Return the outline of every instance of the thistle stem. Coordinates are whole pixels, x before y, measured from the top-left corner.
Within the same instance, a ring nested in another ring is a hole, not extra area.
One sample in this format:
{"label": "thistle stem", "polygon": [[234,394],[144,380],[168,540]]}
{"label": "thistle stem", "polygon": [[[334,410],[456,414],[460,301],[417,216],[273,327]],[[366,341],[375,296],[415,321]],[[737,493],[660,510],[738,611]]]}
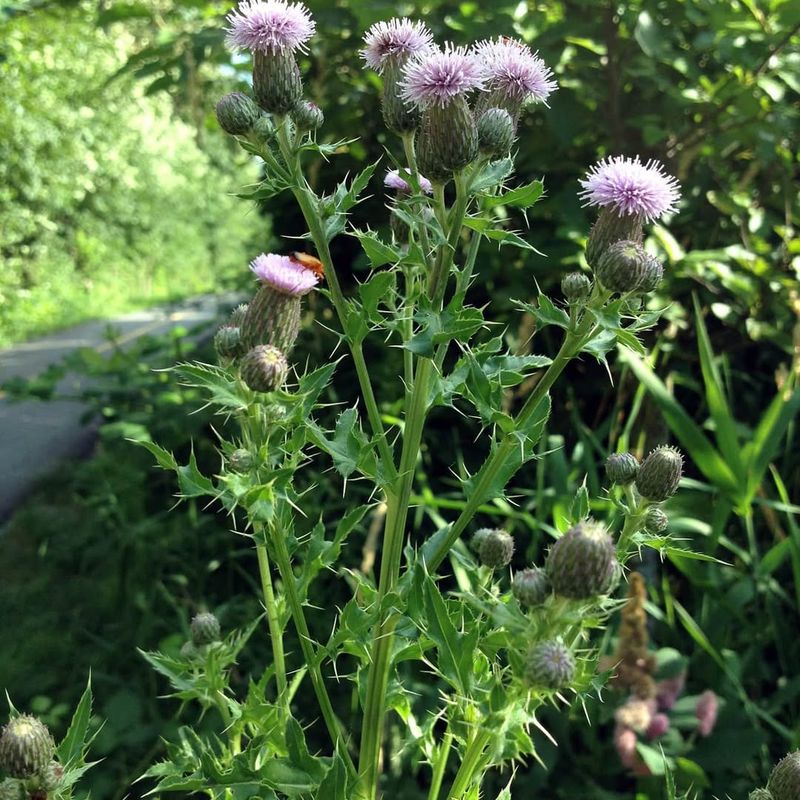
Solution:
{"label": "thistle stem", "polygon": [[289,701],[282,628],[280,624],[270,571],[270,565],[265,543],[257,543],[256,547],[263,598],[266,612],[275,669],[275,675],[278,699],[284,721],[289,718]]}
{"label": "thistle stem", "polygon": [[438,757],[433,767],[433,772],[431,781],[431,785],[428,796],[428,800],[438,800],[444,776],[450,753],[452,742],[454,738],[449,726],[439,747]]}
{"label": "thistle stem", "polygon": [[[403,134],[402,138],[404,150],[408,166],[418,185],[420,184],[420,175],[416,159],[414,139],[414,133]],[[427,266],[430,255],[430,245],[426,226],[423,219],[418,228],[418,233],[423,251],[424,258]]]}
{"label": "thistle stem", "polygon": [[462,800],[466,792],[469,788],[483,760],[485,748],[491,741],[493,734],[490,730],[485,729],[476,733],[469,744],[463,758],[453,783],[447,795],[446,800]]}
{"label": "thistle stem", "polygon": [[289,553],[285,540],[280,531],[272,529],[270,538],[277,566],[283,582],[285,594],[298,635],[305,662],[328,732],[335,747],[342,756],[351,778],[356,776],[355,768],[348,751],[346,740],[342,733],[342,727],[334,712],[320,668],[318,655],[308,627],[300,597],[298,593]]}
{"label": "thistle stem", "polygon": [[[407,411],[401,456],[394,493],[387,498],[387,513],[377,599],[379,606],[396,585],[399,575],[408,509],[416,463],[419,453],[427,411],[430,382],[436,368],[433,359],[421,358],[417,365]],[[359,771],[362,779],[359,797],[373,800],[377,794],[377,785],[380,773],[380,751],[382,744],[385,713],[385,700],[390,670],[395,618],[388,613],[381,621],[373,638],[360,750]],[[466,209],[467,199],[463,177],[456,175],[457,199],[450,217],[450,228],[447,245],[440,250],[429,278],[428,292],[435,308],[441,306],[449,272],[452,264]],[[435,186],[437,206],[443,219],[447,217],[443,197],[443,187]]]}

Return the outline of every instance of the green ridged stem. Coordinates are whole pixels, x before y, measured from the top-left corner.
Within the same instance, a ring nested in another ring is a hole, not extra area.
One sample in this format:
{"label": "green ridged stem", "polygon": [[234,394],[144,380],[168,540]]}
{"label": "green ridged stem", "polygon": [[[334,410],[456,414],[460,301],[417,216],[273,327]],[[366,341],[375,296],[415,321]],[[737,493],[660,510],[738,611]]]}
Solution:
{"label": "green ridged stem", "polygon": [[438,800],[440,792],[454,737],[448,726],[444,737],[439,747],[439,752],[438,757],[433,767],[430,790],[429,788],[428,800]]}
{"label": "green ridged stem", "polygon": [[[465,506],[445,537],[438,543],[426,562],[429,572],[434,573],[447,556],[452,547],[464,531],[485,499],[487,489],[491,486],[498,471],[503,467],[505,462],[519,446],[519,442],[512,432],[503,437],[494,452],[487,457],[479,471],[479,477]],[[557,354],[525,402],[516,419],[518,429],[524,426],[567,365],[593,337],[598,328],[587,306],[580,323],[572,329],[568,330]],[[594,308],[602,307],[609,295],[596,286],[589,304]]]}
{"label": "green ridged stem", "polygon": [[494,735],[493,731],[489,729],[483,729],[476,733],[467,748],[453,783],[447,795],[445,800],[464,800],[465,794],[473,783],[474,777],[483,765],[485,752]]}

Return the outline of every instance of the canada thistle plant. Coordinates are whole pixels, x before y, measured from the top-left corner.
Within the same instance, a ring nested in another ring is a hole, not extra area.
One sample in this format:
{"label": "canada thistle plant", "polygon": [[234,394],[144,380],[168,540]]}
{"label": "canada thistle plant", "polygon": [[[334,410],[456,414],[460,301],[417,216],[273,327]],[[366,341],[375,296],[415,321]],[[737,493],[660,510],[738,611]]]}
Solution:
{"label": "canada thistle plant", "polygon": [[[618,605],[628,560],[645,546],[665,546],[662,505],[677,489],[683,462],[673,448],[658,448],[641,464],[633,453],[610,456],[608,491],[618,512],[609,520],[590,519],[587,490],[578,491],[571,515],[540,564],[527,563],[527,531],[482,526],[476,518],[506,493],[521,468],[536,457],[551,408],[550,394],[569,362],[585,354],[604,362],[617,343],[645,352],[637,336],[657,322],[658,314],[637,312],[664,269],[643,247],[647,223],[677,210],[679,186],[658,162],[614,156],[589,169],[576,193],[601,213],[588,238],[587,262],[593,268],[564,276],[562,297],[516,302],[520,311],[560,333],[558,351],[518,357],[486,325],[491,310],[470,305],[482,247],[501,245],[531,250],[528,240],[508,227],[505,208],[529,209],[544,195],[541,181],[513,186],[511,149],[526,144],[516,138],[523,115],[544,113],[557,80],[528,44],[504,37],[471,45],[437,44],[423,22],[401,18],[380,22],[366,32],[360,59],[383,80],[383,118],[393,135],[388,164],[373,163],[322,195],[305,178],[309,166],[347,151],[348,140],[333,140],[320,109],[305,98],[296,52],[313,54],[314,21],[302,3],[246,0],[228,15],[228,42],[253,56],[253,98],[236,92],[216,104],[221,127],[264,166],[264,181],[243,195],[265,202],[281,193],[293,196],[308,226],[304,252],[263,253],[253,258],[253,299],[234,313],[215,338],[220,363],[178,365],[180,378],[207,390],[209,403],[237,424],[233,435],[220,440],[219,474],[207,477],[151,442],[145,443],[161,467],[176,471],[182,497],[205,497],[228,510],[238,533],[230,547],[255,550],[263,618],[232,632],[207,612],[195,617],[182,651],[144,654],[184,701],[194,700],[218,727],[207,739],[186,726],[165,761],[148,771],[157,792],[200,792],[217,799],[249,794],[363,800],[398,796],[393,777],[405,769],[428,769],[429,800],[477,797],[486,772],[535,755],[529,731],[543,703],[576,704],[602,681],[591,631]],[[428,416],[435,406],[453,407],[479,422],[475,448],[484,460],[474,473],[457,473],[464,499],[438,529],[408,519]],[[359,397],[329,426],[320,421],[338,360],[308,366],[295,345],[313,292],[333,307],[335,330],[355,370]],[[329,247],[339,234],[358,238],[372,269],[368,277],[346,296]],[[311,506],[311,458],[338,472],[349,509],[335,515]],[[232,666],[251,637],[267,635],[273,657],[245,690],[234,690],[229,679]],[[342,608],[315,608],[315,629],[331,631],[324,642],[314,637],[309,621],[310,589],[321,574],[348,587],[350,598]],[[359,228],[355,207],[368,188],[385,191],[389,236]],[[397,361],[397,380],[378,386],[363,352],[366,339]],[[378,567],[352,568],[353,539],[367,528],[377,540]],[[429,676],[438,686],[424,698],[408,689],[411,674]],[[353,681],[353,705],[337,704],[336,682]],[[352,477],[372,488],[367,505],[353,503]],[[516,413],[507,409],[507,392],[530,384]],[[460,593],[442,588],[455,571]],[[283,646],[289,624],[297,635],[291,648]],[[401,732],[387,742],[387,723]]]}

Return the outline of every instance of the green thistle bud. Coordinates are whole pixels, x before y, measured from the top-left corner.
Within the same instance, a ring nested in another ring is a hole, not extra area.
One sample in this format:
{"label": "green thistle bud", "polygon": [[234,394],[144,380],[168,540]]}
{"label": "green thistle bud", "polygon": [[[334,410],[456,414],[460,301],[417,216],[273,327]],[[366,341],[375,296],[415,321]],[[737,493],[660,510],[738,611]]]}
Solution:
{"label": "green thistle bud", "polygon": [[798,800],[800,796],[800,749],[785,756],[774,768],[768,781],[767,788],[775,800]]}
{"label": "green thistle bud", "polygon": [[243,349],[249,349],[262,344],[270,344],[287,354],[291,352],[300,330],[301,312],[301,296],[280,292],[267,283],[262,283],[248,307],[240,330]]}
{"label": "green thistle bud", "polygon": [[636,477],[635,483],[640,495],[645,498],[654,502],[662,502],[674,495],[677,490],[682,475],[683,457],[678,449],[667,446],[663,446],[654,449],[643,462]]}
{"label": "green thistle bud", "polygon": [[664,511],[657,507],[652,507],[647,510],[645,518],[644,525],[646,532],[651,534],[656,535],[664,531],[668,527],[669,521],[668,517]]}
{"label": "green thistle bud", "polygon": [[531,686],[557,690],[565,688],[573,681],[575,674],[575,661],[569,650],[562,642],[553,640],[534,644],[529,650],[526,658],[525,673],[526,679]]}
{"label": "green thistle bud", "polygon": [[493,569],[506,566],[511,560],[514,550],[514,543],[512,538],[506,531],[499,529],[482,529],[476,533],[472,543],[476,547],[480,561],[483,565]]}
{"label": "green thistle bud", "polygon": [[52,760],[39,775],[39,784],[40,788],[49,794],[56,791],[62,785],[64,774],[64,767],[56,761]]}
{"label": "green thistle bud", "polygon": [[622,240],[626,240],[641,244],[644,217],[636,214],[626,215],[628,214],[618,215],[612,207],[605,207],[601,211],[599,216],[591,230],[586,249],[586,260],[594,270],[598,267],[600,258],[610,245]]}
{"label": "green thistle bud", "polygon": [[477,123],[477,128],[479,148],[482,153],[492,157],[501,157],[508,154],[514,141],[515,131],[514,121],[508,112],[500,108],[491,108],[479,116]]}
{"label": "green thistle bud", "polygon": [[192,643],[196,646],[200,646],[210,644],[219,640],[221,631],[220,624],[217,618],[213,613],[207,612],[201,612],[194,617],[191,622],[191,626]]}
{"label": "green thistle bud", "polygon": [[47,727],[34,716],[22,715],[9,720],[0,737],[0,770],[15,778],[28,778],[42,771],[52,759],[55,752],[55,745]]}
{"label": "green thistle bud", "polygon": [[561,285],[562,293],[569,304],[574,305],[578,305],[584,303],[588,298],[591,292],[592,285],[590,279],[584,274],[580,272],[570,272],[562,280]]}
{"label": "green thistle bud", "polygon": [[227,360],[232,360],[241,355],[241,335],[240,328],[225,324],[218,329],[214,337],[214,347],[220,359]]}
{"label": "green thistle bud", "polygon": [[249,350],[241,360],[240,368],[242,380],[252,391],[265,393],[276,390],[285,382],[288,372],[288,364],[284,355],[278,348],[271,345],[260,345]]}
{"label": "green thistle bud", "polygon": [[627,485],[633,482],[639,470],[639,465],[638,461],[634,455],[626,452],[622,453],[613,454],[607,458],[605,466],[607,476],[611,482],[620,485]]}
{"label": "green thistle bud", "polygon": [[620,240],[610,245],[600,257],[596,267],[596,275],[601,284],[610,291],[622,294],[638,290],[645,281],[650,279],[650,272],[652,268],[652,259],[638,242],[627,240]]}
{"label": "green thistle bud", "polygon": [[512,593],[521,606],[532,608],[543,603],[549,592],[549,586],[546,574],[542,569],[535,567],[515,573],[512,582]]}
{"label": "green thistle bud", "polygon": [[228,458],[228,467],[230,471],[239,473],[249,471],[255,464],[255,460],[250,452],[242,447],[233,451]]}
{"label": "green thistle bud", "polygon": [[263,145],[270,145],[276,137],[276,132],[275,127],[271,119],[267,115],[263,115],[254,123],[251,134],[257,141]]}
{"label": "green thistle bud", "polygon": [[406,103],[403,98],[400,91],[400,82],[402,78],[402,67],[408,58],[388,58],[385,64],[383,75],[382,112],[384,121],[388,129],[398,135],[409,133],[417,129],[420,125],[421,113],[416,107]]}
{"label": "green thistle bud", "polygon": [[10,779],[6,779],[0,782],[0,800],[25,800],[27,794],[24,790],[23,786],[18,780]]}
{"label": "green thistle bud", "polygon": [[758,788],[752,792],[748,796],[748,800],[775,800],[772,794],[766,789],[762,788]]}
{"label": "green thistle bud", "polygon": [[450,179],[453,172],[461,170],[473,161],[478,154],[478,134],[476,124],[466,100],[462,97],[457,97],[445,106],[433,105],[425,110],[417,142],[420,172],[434,182],[443,183]]}
{"label": "green thistle bud", "polygon": [[550,548],[545,565],[546,572],[555,594],[574,599],[586,599],[606,593],[610,590],[618,576],[619,568],[615,546],[605,527],[594,520],[586,520],[577,524],[559,538]]}
{"label": "green thistle bud", "polygon": [[293,110],[301,99],[303,91],[302,80],[294,55],[289,48],[266,51],[257,50],[254,55],[253,78],[253,91],[256,102],[264,110],[272,114],[284,115]]}
{"label": "green thistle bud", "polygon": [[196,658],[199,654],[198,649],[192,641],[187,641],[182,645],[180,652],[181,657],[188,660],[192,660]]}
{"label": "green thistle bud", "polygon": [[315,131],[322,126],[324,119],[324,114],[318,105],[310,101],[301,101],[292,111],[291,116],[298,130],[302,132],[311,131]]}
{"label": "green thistle bud", "polygon": [[244,135],[250,132],[257,120],[262,116],[261,111],[255,103],[246,95],[240,92],[234,92],[226,95],[220,99],[216,106],[216,116],[221,128],[226,132],[232,135]]}
{"label": "green thistle bud", "polygon": [[249,304],[243,303],[237,306],[231,313],[230,317],[227,324],[232,327],[241,327],[244,321]]}
{"label": "green thistle bud", "polygon": [[647,262],[642,279],[638,287],[638,291],[643,294],[652,292],[659,284],[663,278],[664,268],[663,263],[656,257],[648,254]]}

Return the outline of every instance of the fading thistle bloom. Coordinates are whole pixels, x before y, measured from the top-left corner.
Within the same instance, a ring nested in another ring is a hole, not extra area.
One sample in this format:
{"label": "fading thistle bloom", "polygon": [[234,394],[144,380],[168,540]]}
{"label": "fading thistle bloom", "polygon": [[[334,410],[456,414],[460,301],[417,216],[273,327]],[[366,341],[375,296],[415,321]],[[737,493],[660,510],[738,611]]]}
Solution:
{"label": "fading thistle bloom", "polygon": [[289,257],[280,255],[262,253],[251,262],[250,268],[261,282],[267,284],[276,291],[283,294],[294,296],[305,295],[319,283],[316,274]]}
{"label": "fading thistle bloom", "polygon": [[418,54],[405,65],[400,86],[402,98],[408,103],[424,109],[433,106],[444,107],[475,89],[483,89],[485,82],[485,67],[479,58],[465,48],[447,43],[443,50],[431,50]]}
{"label": "fading thistle bloom", "polygon": [[484,66],[487,89],[492,92],[497,92],[504,100],[521,105],[528,101],[547,104],[547,97],[558,88],[552,72],[543,60],[521,41],[505,37],[494,40],[484,40],[475,45],[474,50]]}
{"label": "fading thistle bloom", "polygon": [[[401,175],[399,170],[392,170],[387,172],[384,181],[384,186],[388,188],[396,190],[401,193],[407,194],[411,194],[413,190],[411,184]],[[432,194],[433,188],[431,182],[425,177],[419,174],[419,184],[421,189],[427,194]]]}
{"label": "fading thistle bloom", "polygon": [[229,24],[226,42],[231,49],[242,49],[271,54],[284,51],[306,50],[305,44],[313,34],[316,26],[306,6],[301,3],[290,3],[283,0],[242,0],[236,8],[228,14],[227,20]]}
{"label": "fading thistle bloom", "polygon": [[667,174],[659,161],[652,159],[643,164],[638,156],[632,159],[624,156],[615,156],[603,160],[590,169],[585,178],[580,181],[582,189],[579,195],[586,205],[612,207],[618,215],[640,216],[647,220],[652,221],[676,210],[680,194],[680,186],[676,178]]}
{"label": "fading thistle bloom", "polygon": [[381,21],[373,25],[364,36],[365,47],[359,52],[367,66],[381,74],[389,61],[404,61],[410,57],[433,48],[433,38],[431,32],[423,22],[402,18],[395,18],[388,21]]}

